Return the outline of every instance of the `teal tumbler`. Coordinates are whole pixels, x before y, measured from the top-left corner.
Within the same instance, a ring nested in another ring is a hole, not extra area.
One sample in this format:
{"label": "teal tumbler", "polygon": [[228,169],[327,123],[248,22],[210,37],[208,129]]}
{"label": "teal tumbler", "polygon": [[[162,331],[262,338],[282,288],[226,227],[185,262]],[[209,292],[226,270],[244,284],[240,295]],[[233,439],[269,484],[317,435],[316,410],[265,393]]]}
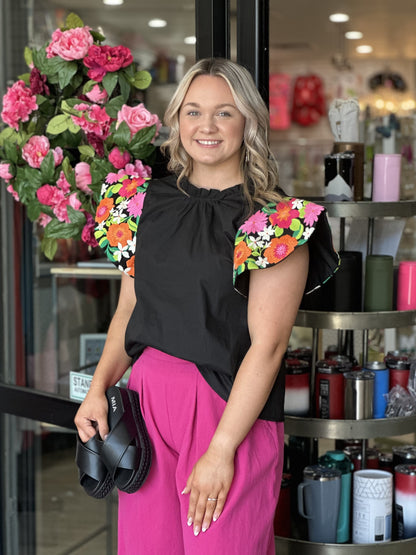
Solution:
{"label": "teal tumbler", "polygon": [[335,450],[327,452],[319,458],[319,464],[326,467],[335,468],[341,471],[341,495],[337,528],[337,543],[347,543],[350,538],[350,511],[351,489],[352,474],[353,464],[347,455],[343,451]]}

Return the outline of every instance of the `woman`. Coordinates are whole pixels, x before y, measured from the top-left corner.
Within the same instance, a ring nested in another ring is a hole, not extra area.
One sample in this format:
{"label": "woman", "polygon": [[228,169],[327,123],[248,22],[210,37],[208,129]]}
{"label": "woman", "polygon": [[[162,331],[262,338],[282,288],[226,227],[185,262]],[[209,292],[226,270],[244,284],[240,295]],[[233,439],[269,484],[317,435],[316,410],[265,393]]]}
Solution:
{"label": "woman", "polygon": [[[164,122],[172,129],[165,147],[170,155],[169,168],[174,175],[140,184],[134,197],[127,197],[131,180],[125,180],[117,193],[108,184],[103,188],[105,205],[112,215],[97,226],[97,239],[107,246],[108,257],[124,268],[119,302],[88,394],[75,417],[80,437],[84,442],[95,435],[97,426],[102,438],[108,434],[106,389],[119,380],[132,361],[133,365],[128,387],[140,392],[142,411],[153,447],[154,457],[148,479],[137,493],[119,495],[119,554],[274,554],[273,519],[278,496],[283,462],[283,409],[284,375],[280,369],[302,295],[333,275],[339,260],[332,248],[330,233],[322,207],[301,200],[284,198],[277,191],[277,168],[268,146],[268,112],[247,70],[227,59],[200,60],[185,75],[167,109]],[[137,225],[136,237],[112,247],[107,240],[111,226],[134,220]]]}

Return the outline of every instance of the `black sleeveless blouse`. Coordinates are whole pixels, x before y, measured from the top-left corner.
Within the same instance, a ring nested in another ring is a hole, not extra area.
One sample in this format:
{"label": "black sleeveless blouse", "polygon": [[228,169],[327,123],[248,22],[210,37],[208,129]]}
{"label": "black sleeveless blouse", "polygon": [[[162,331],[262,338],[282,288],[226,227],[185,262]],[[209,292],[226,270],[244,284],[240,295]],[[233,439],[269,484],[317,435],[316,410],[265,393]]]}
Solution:
{"label": "black sleeveless blouse", "polygon": [[[247,301],[249,273],[277,263],[291,253],[298,245],[308,242],[310,251],[310,268],[306,290],[313,290],[328,279],[338,267],[339,257],[332,247],[331,234],[323,207],[307,201],[285,197],[281,203],[260,207],[250,218],[240,184],[224,190],[198,188],[185,179],[178,190],[175,176],[149,181],[123,176],[115,183],[104,183],[102,199],[97,209],[96,238],[110,260],[119,268],[134,277],[137,302],[127,328],[125,345],[127,352],[135,361],[147,345],[177,357],[194,362],[207,382],[224,400],[228,398],[236,373],[250,345],[247,321]],[[284,393],[284,371],[280,371],[260,418],[278,421],[283,420]]]}

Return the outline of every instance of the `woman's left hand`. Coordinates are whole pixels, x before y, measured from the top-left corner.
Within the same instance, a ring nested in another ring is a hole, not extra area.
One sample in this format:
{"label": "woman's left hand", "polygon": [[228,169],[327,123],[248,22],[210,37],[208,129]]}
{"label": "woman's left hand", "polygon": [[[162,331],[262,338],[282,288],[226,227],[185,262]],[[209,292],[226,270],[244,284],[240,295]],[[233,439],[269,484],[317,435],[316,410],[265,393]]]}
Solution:
{"label": "woman's left hand", "polygon": [[212,521],[216,521],[221,514],[234,476],[234,453],[230,454],[222,452],[211,446],[196,463],[187,481],[183,494],[190,493],[188,515],[187,520],[188,526],[193,526],[194,534],[197,536],[201,530],[204,532],[208,529]]}

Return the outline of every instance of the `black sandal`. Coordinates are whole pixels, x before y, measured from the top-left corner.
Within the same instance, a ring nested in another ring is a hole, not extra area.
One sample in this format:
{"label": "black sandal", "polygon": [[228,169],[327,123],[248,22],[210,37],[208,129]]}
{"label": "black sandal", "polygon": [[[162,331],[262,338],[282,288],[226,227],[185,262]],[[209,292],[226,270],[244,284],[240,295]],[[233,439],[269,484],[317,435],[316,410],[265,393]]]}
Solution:
{"label": "black sandal", "polygon": [[114,482],[110,474],[101,459],[101,450],[103,444],[97,433],[97,435],[91,438],[84,444],[77,434],[76,457],[76,462],[79,469],[79,480],[80,484],[84,489],[87,494],[97,499],[101,499],[107,496],[114,487]]}
{"label": "black sandal", "polygon": [[150,470],[152,454],[150,441],[147,432],[141,411],[139,395],[135,391],[114,386],[108,389],[106,393],[109,405],[108,416],[109,433],[102,445],[101,454],[101,460],[105,465],[116,487],[120,490],[127,493],[134,493],[142,486]]}

